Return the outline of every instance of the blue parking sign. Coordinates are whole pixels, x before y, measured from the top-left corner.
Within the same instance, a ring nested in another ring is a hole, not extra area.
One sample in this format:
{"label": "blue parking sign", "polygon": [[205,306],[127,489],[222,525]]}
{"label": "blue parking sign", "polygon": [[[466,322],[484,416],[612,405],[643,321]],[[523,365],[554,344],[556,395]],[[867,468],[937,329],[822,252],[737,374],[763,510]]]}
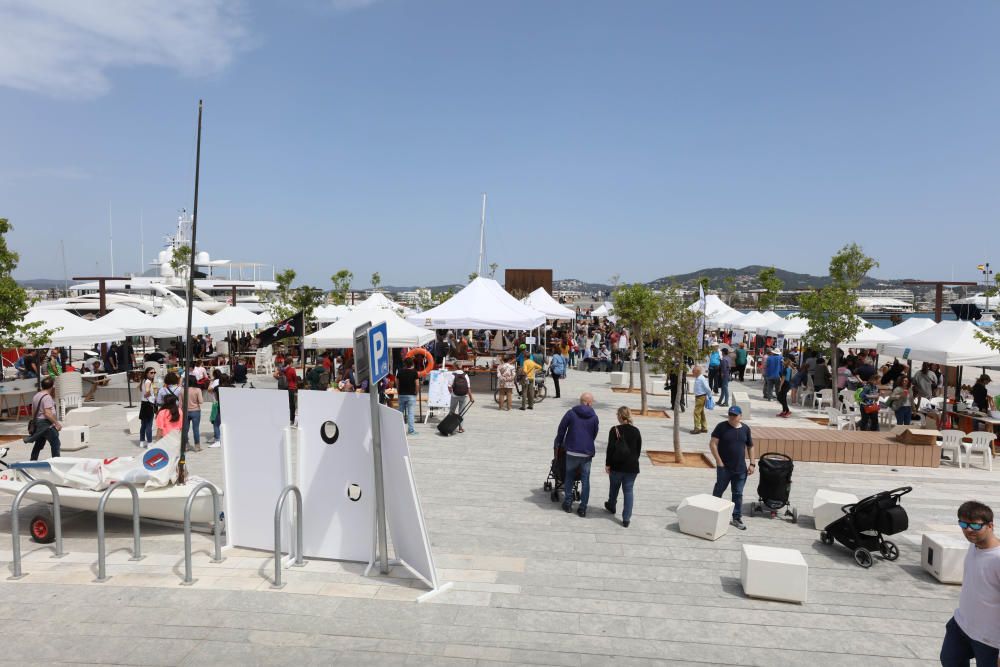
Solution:
{"label": "blue parking sign", "polygon": [[387,326],[384,322],[370,328],[368,332],[370,381],[374,383],[378,382],[389,374],[389,353],[387,331]]}

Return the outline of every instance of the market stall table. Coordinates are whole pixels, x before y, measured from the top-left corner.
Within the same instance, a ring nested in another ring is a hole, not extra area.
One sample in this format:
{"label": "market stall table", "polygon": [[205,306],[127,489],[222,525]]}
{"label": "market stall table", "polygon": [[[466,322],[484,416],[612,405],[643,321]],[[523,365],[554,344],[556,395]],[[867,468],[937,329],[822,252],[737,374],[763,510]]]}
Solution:
{"label": "market stall table", "polygon": [[31,398],[37,390],[33,388],[29,389],[10,389],[0,386],[0,414],[7,413],[6,419],[10,419],[10,413],[13,409],[15,421],[19,421],[21,416],[22,408],[30,408],[31,402]]}

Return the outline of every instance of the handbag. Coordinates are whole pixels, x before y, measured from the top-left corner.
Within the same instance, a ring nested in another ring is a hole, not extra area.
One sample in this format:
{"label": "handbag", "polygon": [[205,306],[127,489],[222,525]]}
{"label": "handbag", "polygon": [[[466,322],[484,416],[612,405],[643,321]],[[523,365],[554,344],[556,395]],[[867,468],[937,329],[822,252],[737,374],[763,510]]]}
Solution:
{"label": "handbag", "polygon": [[27,430],[28,436],[35,436],[37,432],[38,428],[38,414],[41,409],[42,401],[40,400],[37,408],[34,412],[32,416],[27,423]]}
{"label": "handbag", "polygon": [[862,409],[865,414],[871,414],[878,413],[880,408],[878,402],[874,402],[869,404],[864,405]]}
{"label": "handbag", "polygon": [[714,397],[710,394],[706,398],[705,408],[708,410],[714,410],[715,404]]}
{"label": "handbag", "polygon": [[216,422],[219,416],[219,402],[213,402],[211,407],[210,416],[210,422],[212,423]]}

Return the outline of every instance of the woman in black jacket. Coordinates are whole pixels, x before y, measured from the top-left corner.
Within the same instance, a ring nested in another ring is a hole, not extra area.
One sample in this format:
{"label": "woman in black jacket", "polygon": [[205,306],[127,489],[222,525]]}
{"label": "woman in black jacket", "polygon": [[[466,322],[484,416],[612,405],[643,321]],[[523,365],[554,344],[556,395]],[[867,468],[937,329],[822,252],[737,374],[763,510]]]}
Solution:
{"label": "woman in black jacket", "polygon": [[623,489],[624,497],[624,506],[622,516],[622,527],[629,527],[634,501],[633,487],[639,471],[639,458],[641,451],[641,433],[633,424],[630,408],[623,406],[616,411],[619,424],[610,429],[606,458],[606,470],[610,478],[610,488],[609,499],[605,504],[605,508],[609,513],[615,514],[619,488]]}

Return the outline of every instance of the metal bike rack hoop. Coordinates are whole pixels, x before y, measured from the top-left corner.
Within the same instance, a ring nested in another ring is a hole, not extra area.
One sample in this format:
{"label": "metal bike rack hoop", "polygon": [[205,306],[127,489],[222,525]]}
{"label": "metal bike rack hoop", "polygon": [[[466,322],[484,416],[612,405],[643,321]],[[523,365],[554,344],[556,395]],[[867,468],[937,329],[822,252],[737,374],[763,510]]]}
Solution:
{"label": "metal bike rack hoop", "polygon": [[293,566],[300,567],[305,565],[303,557],[302,493],[296,485],[288,485],[282,491],[276,504],[274,519],[274,561],[275,575],[271,588],[279,589],[284,586],[281,580],[281,560],[282,556],[281,543],[281,517],[284,507],[285,501],[290,493],[295,493],[295,525],[296,531],[295,558]]}
{"label": "metal bike rack hoop", "polygon": [[219,498],[218,491],[212,483],[207,481],[202,481],[192,489],[186,501],[184,513],[185,575],[182,585],[192,585],[195,581],[192,575],[191,517],[191,512],[194,500],[198,493],[203,489],[208,489],[212,495],[215,552],[211,563],[221,563],[224,559],[221,553],[221,524],[219,520]]}
{"label": "metal bike rack hoop", "polygon": [[16,580],[23,577],[21,566],[21,555],[19,535],[19,518],[18,513],[20,504],[29,489],[37,485],[44,485],[51,491],[53,502],[53,518],[56,544],[54,558],[60,558],[64,556],[62,538],[60,505],[58,488],[51,481],[38,479],[30,482],[20,489],[15,496],[10,509],[11,517],[12,550],[13,554],[12,563],[13,571],[8,580]]}
{"label": "metal bike rack hoop", "polygon": [[140,520],[138,491],[132,483],[123,481],[114,483],[104,491],[99,501],[97,513],[98,547],[98,575],[94,582],[102,583],[108,580],[106,572],[105,522],[104,520],[106,504],[113,492],[119,488],[127,488],[130,492],[132,503],[133,533],[134,543],[131,561],[137,561],[142,560],[140,540]]}

